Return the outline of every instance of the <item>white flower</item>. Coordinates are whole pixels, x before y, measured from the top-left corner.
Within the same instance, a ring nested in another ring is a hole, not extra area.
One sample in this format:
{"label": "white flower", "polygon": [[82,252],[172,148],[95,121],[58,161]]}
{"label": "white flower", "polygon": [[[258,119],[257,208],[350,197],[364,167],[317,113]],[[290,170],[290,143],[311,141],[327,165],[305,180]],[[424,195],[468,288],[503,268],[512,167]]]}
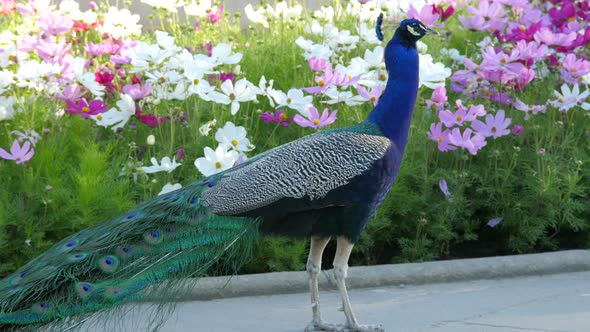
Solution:
{"label": "white flower", "polygon": [[444,57],[448,57],[453,60],[454,65],[455,64],[462,64],[464,61],[464,56],[462,56],[458,50],[453,48],[449,49],[445,48],[441,49],[441,55]]}
{"label": "white flower", "polygon": [[193,0],[189,3],[185,5],[184,9],[186,14],[190,16],[205,17],[210,10],[212,5],[211,0]]}
{"label": "white flower", "polygon": [[561,86],[561,94],[556,89],[553,94],[559,98],[556,100],[550,100],[549,103],[554,106],[560,109],[560,111],[565,112],[574,107],[579,105],[582,109],[586,110],[590,110],[590,104],[586,102],[586,98],[590,95],[590,90],[587,90],[581,93],[580,92],[579,85],[574,84],[571,90],[566,83]]}
{"label": "white flower", "polygon": [[5,96],[0,96],[0,121],[5,120],[11,119],[14,117],[15,111],[14,107],[12,106],[15,104],[16,100],[13,96],[3,97]]}
{"label": "white flower", "polygon": [[329,87],[323,94],[330,99],[322,102],[328,104],[335,104],[340,102],[344,102],[347,106],[353,106],[361,104],[365,102],[363,98],[358,95],[354,97],[352,91],[340,91],[334,86]]}
{"label": "white flower", "polygon": [[66,16],[76,21],[81,21],[85,23],[91,24],[96,22],[97,18],[97,13],[90,10],[84,12],[80,11],[78,1],[70,0],[64,0],[59,3],[59,10],[63,16]]}
{"label": "white flower", "polygon": [[293,88],[288,91],[287,95],[281,91],[275,90],[273,93],[273,97],[277,103],[277,107],[286,106],[290,108],[295,109],[307,117],[306,110],[311,104],[313,100],[313,96],[304,96],[302,90]]}
{"label": "white flower", "polygon": [[275,103],[274,100],[273,95],[276,95],[277,90],[273,89],[274,80],[267,81],[264,75],[260,78],[260,79],[257,92],[262,95],[267,97],[271,106],[271,107],[275,107]]}
{"label": "white flower", "polygon": [[200,98],[209,101],[210,99],[208,95],[210,92],[214,91],[214,87],[210,85],[206,79],[203,79],[204,71],[200,65],[195,62],[188,62],[184,68],[184,76],[186,77],[188,84],[188,92],[191,94],[198,94]]}
{"label": "white flower", "polygon": [[95,119],[97,125],[105,127],[112,127],[113,131],[123,127],[135,113],[135,104],[131,96],[123,93],[120,100],[116,103],[120,110],[114,107],[107,111],[99,114],[90,116],[94,121]]}
{"label": "white flower", "polygon": [[446,67],[445,67],[443,63],[434,63],[431,55],[427,54],[419,54],[419,58],[420,63],[419,70],[419,87],[424,85],[432,89],[436,89],[436,88],[444,85],[445,79],[451,75],[451,69]]}
{"label": "white flower", "polygon": [[202,136],[208,136],[210,131],[212,128],[212,127],[216,125],[216,119],[212,119],[214,120],[211,120],[206,123],[199,128],[199,131]]}
{"label": "white flower", "polygon": [[149,5],[152,7],[157,8],[161,8],[171,13],[177,13],[177,8],[182,6],[184,5],[184,1],[174,0],[141,0],[141,2]]}
{"label": "white flower", "polygon": [[134,49],[129,51],[126,55],[130,58],[130,62],[133,67],[130,70],[130,72],[140,72],[145,71],[153,67],[162,63],[172,54],[169,50],[161,48],[159,45],[152,45],[144,42],[140,42],[138,46]]}
{"label": "white flower", "polygon": [[231,113],[232,115],[236,114],[240,106],[239,102],[244,102],[256,100],[256,88],[250,82],[245,79],[241,79],[234,85],[231,80],[227,80],[222,83],[220,87],[223,93],[215,91],[210,92],[209,96],[212,101],[223,104],[231,104]]}
{"label": "white flower", "polygon": [[141,34],[141,26],[138,22],[140,18],[138,14],[133,14],[127,9],[119,9],[115,7],[110,7],[108,11],[104,16],[104,23],[97,28],[102,33],[109,33],[115,40],[122,37]]}
{"label": "white flower", "polygon": [[204,151],[205,157],[200,157],[196,159],[194,163],[196,167],[203,175],[208,176],[228,169],[232,167],[239,158],[239,154],[235,151],[227,151],[223,145],[219,145],[215,151],[208,147],[205,147]]}
{"label": "white flower", "polygon": [[158,162],[156,158],[152,157],[150,160],[152,164],[152,166],[146,166],[140,168],[146,173],[153,173],[165,171],[169,173],[171,173],[174,169],[183,164],[176,163],[175,158],[174,156],[172,160],[167,156],[162,158],[162,159],[159,165]]}
{"label": "white flower", "polygon": [[10,86],[11,85],[15,83],[14,79],[14,75],[11,71],[7,70],[0,70],[0,94],[4,93]]}
{"label": "white flower", "polygon": [[244,152],[251,151],[253,148],[250,142],[246,136],[248,131],[243,127],[236,127],[234,123],[230,122],[227,122],[224,127],[218,129],[215,135],[215,139],[222,145],[227,148],[230,148],[239,152]]}
{"label": "white flower", "polygon": [[328,60],[332,56],[333,52],[328,46],[321,44],[314,44],[311,40],[307,40],[300,36],[296,39],[295,43],[304,50],[304,59],[308,60],[313,57],[315,57],[319,59],[323,59]]}
{"label": "white flower", "polygon": [[228,64],[235,64],[239,63],[242,58],[242,53],[231,54],[231,45],[222,43],[217,45],[212,48],[211,60],[215,65]]}
{"label": "white flower", "polygon": [[[325,21],[329,22],[333,22],[333,21],[335,14],[335,10],[333,6],[328,6],[324,5],[318,10],[314,11],[313,16],[315,18],[322,19]],[[374,31],[373,30],[373,35],[375,35]],[[366,27],[366,23],[364,23],[365,25]]]}
{"label": "white flower", "polygon": [[370,44],[380,44],[381,42],[377,37],[375,30],[372,25],[369,27],[366,22],[362,22],[358,28],[359,35],[361,39]]}
{"label": "white flower", "polygon": [[420,41],[417,41],[416,45],[419,53],[426,54],[428,50],[428,46],[424,43]]}
{"label": "white flower", "polygon": [[165,184],[158,195],[158,196],[161,195],[166,194],[170,192],[175,191],[182,188],[182,185],[179,183],[174,184],[168,183],[166,184]]}
{"label": "white flower", "polygon": [[98,97],[102,96],[104,94],[103,90],[106,88],[97,82],[96,82],[94,73],[84,71],[85,61],[87,61],[83,58],[77,57],[73,59],[72,65],[72,69],[76,80],[92,93],[94,95]]}
{"label": "white flower", "polygon": [[151,134],[147,137],[146,142],[149,145],[155,145],[155,136],[152,134]]}
{"label": "white flower", "polygon": [[265,12],[263,8],[259,7],[256,11],[254,10],[252,4],[248,4],[244,9],[244,11],[248,19],[254,23],[262,24],[265,28],[268,28],[269,26],[268,20],[265,18],[264,13]]}

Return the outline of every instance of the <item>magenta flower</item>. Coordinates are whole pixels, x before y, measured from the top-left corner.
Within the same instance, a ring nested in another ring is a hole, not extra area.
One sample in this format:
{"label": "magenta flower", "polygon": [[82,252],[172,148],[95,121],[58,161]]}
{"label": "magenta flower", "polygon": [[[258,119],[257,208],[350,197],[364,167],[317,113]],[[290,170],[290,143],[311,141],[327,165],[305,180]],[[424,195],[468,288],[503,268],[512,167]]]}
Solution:
{"label": "magenta flower", "polygon": [[476,155],[478,150],[485,146],[487,143],[484,136],[477,133],[472,136],[472,129],[467,127],[462,135],[459,128],[453,128],[449,137],[450,143],[456,146],[467,150],[471,155]]}
{"label": "magenta flower", "polygon": [[211,11],[206,14],[209,21],[209,22],[214,23],[218,23],[223,18],[224,6],[219,6],[215,12]]}
{"label": "magenta flower", "polygon": [[568,0],[564,0],[560,7],[552,7],[548,12],[549,15],[554,24],[558,26],[562,26],[563,24],[568,22],[575,21],[576,15],[576,11],[572,1]]}
{"label": "magenta flower", "polygon": [[442,130],[442,123],[436,123],[438,124],[432,123],[430,127],[430,131],[427,134],[430,139],[438,144],[438,149],[443,152],[451,151],[456,150],[455,146],[450,145],[449,136],[450,132],[449,129]]}
{"label": "magenta flower", "polygon": [[294,116],[294,122],[303,127],[311,127],[317,129],[328,125],[332,123],[336,120],[337,111],[335,110],[330,115],[328,108],[325,108],[321,115],[319,115],[318,110],[312,106],[307,109],[307,118],[304,117],[298,114]]}
{"label": "magenta flower", "polygon": [[142,112],[140,108],[137,108],[135,114],[141,122],[148,126],[153,128],[157,127],[164,122],[165,122],[166,118],[164,117],[158,117],[154,115],[150,114],[146,114]]}
{"label": "magenta flower", "polygon": [[482,135],[486,137],[494,137],[494,139],[503,136],[507,135],[511,132],[508,128],[511,122],[511,118],[505,118],[505,114],[504,110],[499,110],[495,116],[491,114],[487,114],[485,119],[485,123],[476,119],[472,123],[472,127],[477,133]]}
{"label": "magenta flower", "polygon": [[62,16],[56,14],[51,12],[48,12],[41,15],[37,21],[37,25],[42,31],[48,35],[57,35],[65,33],[71,30],[74,24],[73,20],[68,17]]}
{"label": "magenta flower", "polygon": [[103,112],[107,110],[109,106],[103,103],[103,101],[99,99],[96,99],[89,103],[85,98],[81,98],[77,103],[66,99],[66,104],[70,107],[65,109],[66,111],[73,114],[79,114],[86,118],[90,117],[92,115],[96,115]]}
{"label": "magenta flower", "polygon": [[326,68],[327,63],[325,59],[321,58],[318,58],[314,56],[309,59],[309,66],[311,70],[317,72],[324,71]]}
{"label": "magenta flower", "polygon": [[379,84],[375,86],[369,91],[367,91],[363,86],[359,85],[356,86],[356,89],[360,96],[364,99],[372,102],[374,106],[376,106],[381,95],[382,95],[383,89],[383,85]]}
{"label": "magenta flower", "polygon": [[294,117],[288,117],[285,111],[280,109],[278,110],[277,110],[275,114],[268,112],[263,113],[260,117],[264,122],[269,123],[279,123],[283,126],[286,127],[293,121]]}
{"label": "magenta flower", "polygon": [[432,4],[432,9],[433,13],[437,13],[437,14],[441,15],[441,21],[443,21],[443,22],[453,15],[455,11],[454,7],[451,4],[447,9],[443,9],[442,5],[439,4],[438,6],[434,4]]}
{"label": "magenta flower", "polygon": [[176,158],[177,160],[181,160],[185,158],[185,154],[186,154],[184,149],[182,148],[178,150],[176,154]]}
{"label": "magenta flower", "polygon": [[123,92],[126,94],[130,95],[134,100],[138,100],[143,98],[150,94],[152,92],[152,88],[151,84],[148,82],[142,87],[140,83],[131,84],[127,84],[122,87]]}
{"label": "magenta flower", "polygon": [[516,136],[521,134],[523,132],[524,128],[523,126],[519,125],[515,125],[512,130],[512,134]]}
{"label": "magenta flower", "polygon": [[17,139],[16,141],[15,139],[9,153],[0,147],[0,158],[8,160],[15,160],[17,164],[21,164],[31,159],[34,154],[34,150],[31,146],[31,143],[28,141],[25,142],[22,147],[21,147]]}
{"label": "magenta flower", "polygon": [[108,91],[112,91],[116,88],[114,84],[113,85],[113,80],[115,76],[111,73],[107,71],[102,72],[98,70],[95,74],[95,81],[100,84],[104,86]]}

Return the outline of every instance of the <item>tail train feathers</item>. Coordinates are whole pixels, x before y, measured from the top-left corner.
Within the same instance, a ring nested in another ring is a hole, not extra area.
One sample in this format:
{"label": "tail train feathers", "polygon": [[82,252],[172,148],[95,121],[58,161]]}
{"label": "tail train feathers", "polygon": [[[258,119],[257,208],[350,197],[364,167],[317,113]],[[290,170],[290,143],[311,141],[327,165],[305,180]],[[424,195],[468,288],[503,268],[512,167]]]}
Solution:
{"label": "tail train feathers", "polygon": [[103,224],[84,230],[65,239],[0,282],[0,330],[8,330],[29,325],[39,326],[48,323],[75,325],[76,321],[66,317],[78,315],[78,322],[89,314],[110,309],[120,304],[139,300],[156,294],[160,300],[173,295],[181,289],[183,278],[203,275],[208,268],[219,261],[223,254],[233,256],[227,261],[237,265],[244,261],[258,237],[258,220],[245,217],[220,216],[209,213],[206,207],[202,206],[200,196],[206,182],[197,182],[180,190],[154,198],[138,206],[128,213],[116,217]]}

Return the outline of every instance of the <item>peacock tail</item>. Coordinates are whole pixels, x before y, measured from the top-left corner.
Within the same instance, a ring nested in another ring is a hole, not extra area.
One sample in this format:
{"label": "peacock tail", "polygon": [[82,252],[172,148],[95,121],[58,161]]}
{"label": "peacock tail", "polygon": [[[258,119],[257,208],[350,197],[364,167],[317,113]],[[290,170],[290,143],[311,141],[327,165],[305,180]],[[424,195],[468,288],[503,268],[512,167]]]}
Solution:
{"label": "peacock tail", "polygon": [[202,203],[201,195],[204,189],[216,185],[211,178],[194,183],[182,189],[156,197],[104,223],[82,231],[63,240],[0,282],[0,331],[34,330],[51,322],[49,329],[63,331],[65,327],[74,328],[89,316],[126,303],[150,297],[161,299],[171,298],[182,289],[183,281],[188,277],[197,277],[202,275],[224,255],[232,256],[226,268],[235,270],[248,256],[258,237],[259,219],[247,217],[214,215]]}

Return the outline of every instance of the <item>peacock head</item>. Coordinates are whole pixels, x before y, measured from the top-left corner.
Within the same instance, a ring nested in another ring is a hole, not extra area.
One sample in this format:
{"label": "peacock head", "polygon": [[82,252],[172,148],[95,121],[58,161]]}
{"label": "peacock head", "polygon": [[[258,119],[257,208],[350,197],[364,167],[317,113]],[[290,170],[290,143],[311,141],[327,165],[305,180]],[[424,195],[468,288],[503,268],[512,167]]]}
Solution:
{"label": "peacock head", "polygon": [[423,23],[416,19],[410,18],[412,19],[406,19],[401,22],[396,31],[396,35],[399,34],[399,37],[406,41],[414,43],[426,35],[431,34],[438,34],[436,31],[425,26]]}

